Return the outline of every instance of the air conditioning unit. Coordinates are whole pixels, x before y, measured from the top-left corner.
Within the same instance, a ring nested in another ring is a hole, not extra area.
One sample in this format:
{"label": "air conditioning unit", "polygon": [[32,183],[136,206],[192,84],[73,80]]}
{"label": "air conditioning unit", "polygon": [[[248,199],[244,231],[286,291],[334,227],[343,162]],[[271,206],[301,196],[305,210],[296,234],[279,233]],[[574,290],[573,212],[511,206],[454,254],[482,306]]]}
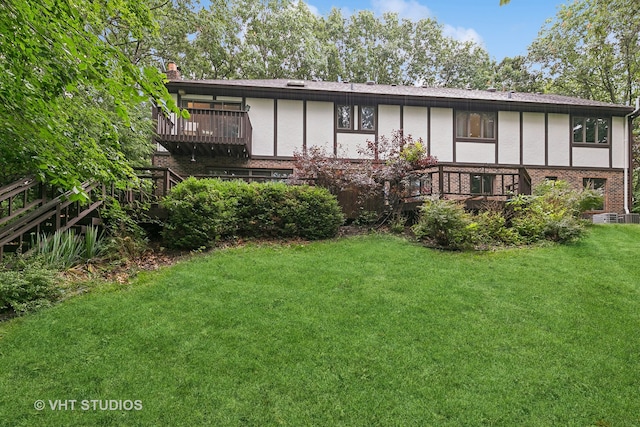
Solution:
{"label": "air conditioning unit", "polygon": [[603,213],[601,214],[594,214],[593,217],[593,223],[595,224],[599,224],[618,223],[618,214],[616,213]]}
{"label": "air conditioning unit", "polygon": [[618,216],[618,222],[620,223],[635,224],[640,224],[640,214],[636,213],[632,213],[630,214],[623,214]]}

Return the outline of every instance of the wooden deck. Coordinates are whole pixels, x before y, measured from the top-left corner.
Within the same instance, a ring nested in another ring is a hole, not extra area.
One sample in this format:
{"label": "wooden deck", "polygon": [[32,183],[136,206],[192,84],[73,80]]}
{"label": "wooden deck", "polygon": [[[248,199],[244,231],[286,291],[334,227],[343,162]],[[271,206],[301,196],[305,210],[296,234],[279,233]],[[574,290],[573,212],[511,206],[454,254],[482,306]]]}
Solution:
{"label": "wooden deck", "polygon": [[231,155],[239,157],[249,157],[251,152],[252,132],[252,125],[246,111],[203,109],[188,109],[190,116],[187,120],[172,112],[167,116],[160,114],[157,108],[153,108],[153,116],[157,123],[155,140],[173,154],[218,156],[225,155]]}

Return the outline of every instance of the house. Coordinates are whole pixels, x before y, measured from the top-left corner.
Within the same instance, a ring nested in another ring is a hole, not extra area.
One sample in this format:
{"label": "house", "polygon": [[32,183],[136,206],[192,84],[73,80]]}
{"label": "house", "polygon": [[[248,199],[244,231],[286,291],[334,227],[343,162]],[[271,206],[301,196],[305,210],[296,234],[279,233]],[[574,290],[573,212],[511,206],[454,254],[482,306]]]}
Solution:
{"label": "house", "polygon": [[632,107],[563,96],[484,90],[473,90],[341,82],[274,80],[182,80],[173,63],[169,69],[167,87],[178,105],[189,110],[190,118],[185,120],[174,114],[163,116],[156,111],[158,152],[154,156],[154,166],[169,167],[183,175],[264,180],[282,179],[292,172],[293,154],[312,146],[322,146],[330,153],[355,159],[366,142],[400,129],[415,139],[422,138],[430,154],[437,157],[439,166],[423,172],[429,175],[429,187],[421,191],[453,197],[476,197],[499,196],[530,192],[531,187],[547,179],[563,179],[578,187],[589,186],[604,191],[605,198],[601,212],[627,213],[631,202],[629,187],[631,168],[631,122],[639,112]]}

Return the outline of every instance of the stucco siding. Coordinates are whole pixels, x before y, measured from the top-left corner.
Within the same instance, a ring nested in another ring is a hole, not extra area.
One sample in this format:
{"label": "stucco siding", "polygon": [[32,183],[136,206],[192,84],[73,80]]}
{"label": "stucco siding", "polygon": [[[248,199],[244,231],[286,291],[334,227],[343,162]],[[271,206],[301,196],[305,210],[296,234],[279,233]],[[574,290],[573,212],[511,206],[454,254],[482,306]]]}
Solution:
{"label": "stucco siding", "polygon": [[322,147],[329,153],[333,153],[334,127],[334,104],[330,102],[307,101],[307,148],[314,146]]}
{"label": "stucco siding", "polygon": [[520,114],[517,112],[512,112],[498,111],[498,161],[502,164],[519,164],[520,160]]}
{"label": "stucco siding", "polygon": [[453,109],[449,108],[431,108],[431,114],[430,129],[431,139],[430,143],[431,151],[431,155],[436,156],[440,162],[453,162]]}
{"label": "stucco siding", "polygon": [[607,148],[573,147],[573,166],[578,167],[603,167],[605,168],[609,166],[609,149]]}
{"label": "stucco siding", "polygon": [[191,101],[213,101],[214,99],[213,95],[209,95],[191,94],[188,93],[182,96],[183,101],[184,100]]}
{"label": "stucco siding", "polygon": [[571,143],[570,138],[571,134],[570,117],[568,114],[560,114],[548,113],[548,165],[553,166],[570,166],[570,157]]}
{"label": "stucco siding", "polygon": [[376,137],[372,134],[344,133],[338,133],[337,138],[338,150],[337,155],[340,157],[355,159],[363,157],[358,152],[359,149],[365,149],[367,140],[372,140]]}
{"label": "stucco siding", "polygon": [[523,164],[528,165],[545,165],[545,118],[544,113],[525,113],[523,115]]}
{"label": "stucco siding", "polygon": [[274,156],[274,100],[270,99],[254,98],[247,98],[246,103],[252,106],[249,115],[253,127],[252,138],[252,155],[267,156]]}
{"label": "stucco siding", "polygon": [[611,136],[612,162],[612,166],[615,168],[625,168],[625,159],[628,157],[625,153],[625,132],[624,117],[613,117],[612,121]]}
{"label": "stucco siding", "polygon": [[457,141],[456,150],[456,161],[463,163],[488,163],[495,164],[495,144],[491,143],[458,142]]}
{"label": "stucco siding", "polygon": [[391,138],[393,131],[400,130],[400,106],[380,105],[378,107],[378,136],[386,136],[387,138]]}
{"label": "stucco siding", "polygon": [[283,100],[279,100],[277,104],[277,156],[293,156],[295,150],[301,153],[303,146],[303,123],[304,125],[303,105],[303,101]]}
{"label": "stucco siding", "polygon": [[406,106],[403,111],[403,130],[405,135],[411,135],[414,140],[422,139],[426,145],[427,140],[428,110],[426,107],[418,107]]}

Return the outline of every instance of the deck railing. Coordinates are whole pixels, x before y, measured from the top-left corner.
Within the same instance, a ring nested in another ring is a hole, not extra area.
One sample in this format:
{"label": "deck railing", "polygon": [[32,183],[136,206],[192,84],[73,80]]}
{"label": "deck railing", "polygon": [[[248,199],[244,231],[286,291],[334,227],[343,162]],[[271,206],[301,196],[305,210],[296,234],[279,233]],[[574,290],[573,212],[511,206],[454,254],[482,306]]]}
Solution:
{"label": "deck railing", "polygon": [[425,170],[420,175],[420,184],[417,188],[415,196],[437,194],[442,196],[487,197],[508,198],[520,194],[531,194],[531,179],[525,168],[517,167],[508,168],[497,166],[471,166],[449,165],[442,164]]}
{"label": "deck railing", "polygon": [[188,143],[204,143],[246,146],[247,152],[251,152],[252,126],[247,112],[234,110],[194,109],[187,109],[190,115],[188,120],[173,112],[168,115],[159,114],[158,108],[154,108],[153,114],[157,122],[157,137],[159,142]]}
{"label": "deck railing", "polygon": [[50,234],[59,230],[63,231],[86,222],[96,214],[97,210],[104,202],[107,195],[116,198],[121,204],[133,206],[140,203],[153,205],[168,193],[182,178],[169,168],[149,167],[145,168],[134,168],[139,178],[139,186],[121,190],[94,182],[87,182],[81,187],[89,199],[82,202],[70,200],[71,192],[57,195],[52,187],[44,185],[32,177],[27,177],[0,188],[0,261],[5,251],[20,252],[29,248],[35,237],[43,233]]}

